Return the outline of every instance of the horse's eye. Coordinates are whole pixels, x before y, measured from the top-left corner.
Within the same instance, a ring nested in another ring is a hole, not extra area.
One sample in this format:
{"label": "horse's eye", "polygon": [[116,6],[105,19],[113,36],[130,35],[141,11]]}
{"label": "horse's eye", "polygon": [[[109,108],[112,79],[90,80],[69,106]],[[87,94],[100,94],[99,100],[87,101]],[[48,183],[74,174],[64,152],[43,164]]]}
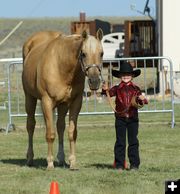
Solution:
{"label": "horse's eye", "polygon": [[103,57],[104,53],[103,52],[99,55],[102,57]]}
{"label": "horse's eye", "polygon": [[85,58],[86,56],[86,54],[82,52],[81,55],[82,58]]}

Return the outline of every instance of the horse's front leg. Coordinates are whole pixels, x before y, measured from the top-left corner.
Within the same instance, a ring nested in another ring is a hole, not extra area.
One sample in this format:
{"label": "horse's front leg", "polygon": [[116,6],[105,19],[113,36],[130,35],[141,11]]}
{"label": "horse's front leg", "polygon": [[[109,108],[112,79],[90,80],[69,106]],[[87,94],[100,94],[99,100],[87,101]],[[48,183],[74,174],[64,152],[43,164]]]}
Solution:
{"label": "horse's front leg", "polygon": [[49,98],[51,97],[46,96],[42,98],[42,108],[44,116],[46,127],[46,140],[48,144],[48,152],[47,161],[48,165],[47,167],[48,169],[53,168],[54,168],[54,163],[53,165],[54,160],[53,153],[53,143],[55,139],[55,132],[53,124],[53,101]]}
{"label": "horse's front leg", "polygon": [[69,157],[70,169],[75,170],[73,169],[77,169],[76,164],[76,158],[75,154],[77,134],[77,123],[78,115],[80,111],[82,103],[82,96],[79,95],[74,101],[71,105],[69,111],[69,125],[68,134],[70,145],[70,155]]}
{"label": "horse's front leg", "polygon": [[67,113],[68,109],[67,105],[65,104],[61,104],[57,107],[58,115],[57,123],[56,126],[57,124],[57,129],[59,144],[57,157],[59,165],[59,166],[66,167],[67,167],[67,165],[65,161],[64,146],[64,135],[65,125],[66,127],[65,122],[65,117]]}

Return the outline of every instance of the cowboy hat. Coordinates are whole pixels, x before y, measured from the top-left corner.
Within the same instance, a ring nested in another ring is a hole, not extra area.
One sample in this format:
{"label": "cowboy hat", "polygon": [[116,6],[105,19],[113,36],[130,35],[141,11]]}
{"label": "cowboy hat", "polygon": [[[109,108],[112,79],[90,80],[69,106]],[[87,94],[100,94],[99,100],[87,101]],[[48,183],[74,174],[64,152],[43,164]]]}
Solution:
{"label": "cowboy hat", "polygon": [[126,62],[122,62],[120,65],[120,69],[118,70],[112,70],[112,75],[115,77],[119,78],[122,74],[128,74],[126,73],[131,74],[132,74],[133,77],[136,77],[140,75],[141,74],[141,70],[139,69],[133,70],[133,68],[130,63]]}

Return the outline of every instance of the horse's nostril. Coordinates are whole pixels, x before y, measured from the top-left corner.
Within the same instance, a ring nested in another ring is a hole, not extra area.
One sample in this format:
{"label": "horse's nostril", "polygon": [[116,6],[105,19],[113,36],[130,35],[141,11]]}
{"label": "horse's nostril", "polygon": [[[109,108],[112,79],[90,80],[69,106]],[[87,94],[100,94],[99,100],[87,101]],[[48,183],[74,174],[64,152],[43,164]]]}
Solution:
{"label": "horse's nostril", "polygon": [[91,90],[95,90],[99,89],[100,81],[99,76],[98,78],[94,77],[88,79],[89,86]]}
{"label": "horse's nostril", "polygon": [[90,78],[89,80],[91,84],[97,84],[99,82],[99,78]]}

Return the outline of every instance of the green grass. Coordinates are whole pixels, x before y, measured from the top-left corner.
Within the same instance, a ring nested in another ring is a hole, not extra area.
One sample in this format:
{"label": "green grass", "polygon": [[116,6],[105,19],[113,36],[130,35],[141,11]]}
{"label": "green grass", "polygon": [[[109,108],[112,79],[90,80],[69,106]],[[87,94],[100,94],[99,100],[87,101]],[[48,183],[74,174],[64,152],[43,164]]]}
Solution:
{"label": "green grass", "polygon": [[[44,127],[36,129],[34,137],[34,148],[35,156],[34,167],[30,168],[26,166],[26,159],[25,157],[27,145],[27,134],[25,128],[25,119],[18,124],[16,131],[6,134],[0,132],[0,193],[17,194],[49,194],[50,184],[53,181],[58,181],[60,190],[62,194],[138,194],[160,194],[164,193],[165,187],[165,180],[180,178],[180,143],[179,139],[180,135],[179,125],[179,104],[176,108],[176,117],[177,122],[175,128],[171,129],[168,122],[163,122],[158,120],[160,114],[140,114],[140,126],[139,131],[140,149],[141,165],[139,171],[135,172],[129,171],[118,172],[112,168],[113,158],[113,150],[115,138],[114,121],[114,117],[110,115],[108,116],[79,116],[79,122],[77,148],[76,154],[77,158],[78,171],[71,171],[68,169],[59,168],[55,162],[55,169],[51,170],[46,170],[47,145],[45,139]],[[69,146],[66,130],[65,137],[65,146],[66,158],[68,158]],[[57,137],[54,143],[54,156],[56,156],[57,150]],[[162,114],[169,119],[169,114]]]}
{"label": "green grass", "polygon": [[[34,138],[35,166],[31,168],[26,166],[27,133],[25,127],[25,118],[13,118],[13,122],[16,126],[16,130],[7,134],[0,132],[0,193],[17,194],[48,194],[51,182],[55,180],[59,183],[61,194],[149,194],[160,194],[164,193],[164,187],[165,180],[172,179],[180,179],[180,143],[179,139],[180,135],[180,105],[175,105],[175,118],[176,124],[174,129],[171,129],[170,123],[171,119],[169,113],[140,113],[140,127],[139,132],[140,148],[141,166],[138,172],[125,171],[120,174],[112,168],[113,158],[113,150],[115,138],[114,119],[114,115],[100,116],[79,116],[77,148],[76,154],[79,171],[71,171],[68,169],[63,169],[56,166],[54,170],[46,170],[47,145],[45,139],[43,119],[38,117],[37,121],[38,127],[35,132]],[[76,18],[47,19],[25,20],[23,25],[8,40],[2,47],[1,58],[6,57],[21,57],[21,50],[23,42],[33,33],[40,30],[59,30],[65,33],[70,33],[70,22]],[[2,40],[7,34],[21,19],[0,19],[0,28],[2,32],[0,36]],[[0,118],[0,127],[5,128],[8,121],[7,111],[1,111]],[[65,138],[65,146],[66,158],[68,158],[69,148],[68,138],[66,131]],[[114,23],[124,23],[118,18],[99,18]],[[2,102],[6,101],[6,91],[1,91],[2,95],[0,101]],[[56,156],[57,150],[57,137],[54,146],[54,156]],[[109,106],[107,103],[104,109],[109,110]],[[153,102],[147,106],[155,106]],[[88,105],[92,108],[93,101]],[[98,110],[102,111],[102,107],[98,107]],[[22,108],[24,111],[24,106],[22,103]]]}

